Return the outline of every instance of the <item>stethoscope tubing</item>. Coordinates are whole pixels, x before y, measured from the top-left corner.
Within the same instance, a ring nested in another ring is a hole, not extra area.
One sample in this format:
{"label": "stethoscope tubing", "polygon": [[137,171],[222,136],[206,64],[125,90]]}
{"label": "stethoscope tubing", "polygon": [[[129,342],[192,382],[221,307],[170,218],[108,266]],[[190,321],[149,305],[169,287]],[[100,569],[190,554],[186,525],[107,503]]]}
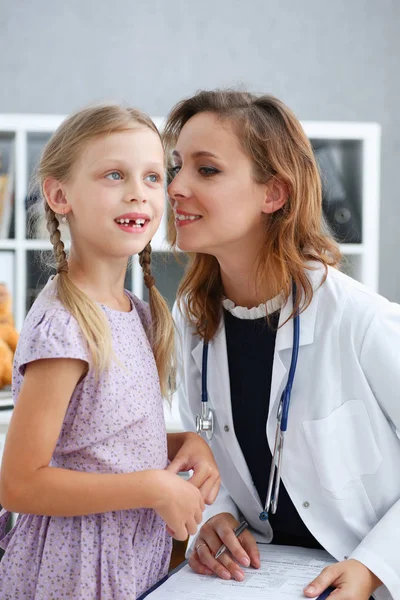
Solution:
{"label": "stethoscope tubing", "polygon": [[208,402],[207,380],[208,360],[208,351],[209,345],[207,341],[204,341],[203,345],[202,364],[202,381],[201,400],[204,404]]}
{"label": "stethoscope tubing", "polygon": [[[287,383],[283,392],[282,403],[282,411],[280,419],[280,428],[281,432],[286,432],[288,424],[288,418],[291,395],[297,364],[300,341],[300,318],[298,309],[297,308],[293,320],[293,340],[291,361]],[[295,283],[293,280],[292,289],[293,306],[295,305],[296,299],[296,292],[297,292]],[[279,408],[278,410],[278,417],[279,415]]]}
{"label": "stethoscope tubing", "polygon": [[[260,513],[259,518],[262,520],[268,520],[269,511],[270,507],[273,514],[276,512],[278,500],[281,472],[284,441],[285,434],[288,426],[288,419],[291,396],[297,365],[300,341],[300,320],[299,311],[297,308],[293,320],[293,340],[291,361],[286,385],[282,393],[278,407],[277,418],[277,424],[274,448],[269,479],[265,509]],[[214,420],[213,411],[208,408],[207,376],[208,372],[208,352],[209,346],[208,341],[204,340],[203,346],[202,363],[202,382],[201,397],[202,407],[201,414],[196,416],[196,428],[198,433],[205,433],[209,441],[212,439],[214,431]],[[294,280],[292,283],[292,296],[293,306],[295,306],[297,290]]]}

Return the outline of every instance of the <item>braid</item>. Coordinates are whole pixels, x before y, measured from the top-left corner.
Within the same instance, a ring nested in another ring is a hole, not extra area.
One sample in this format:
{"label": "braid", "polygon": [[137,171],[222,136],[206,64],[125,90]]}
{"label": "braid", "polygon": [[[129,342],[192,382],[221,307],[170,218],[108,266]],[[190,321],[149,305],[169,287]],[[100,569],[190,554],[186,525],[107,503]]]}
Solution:
{"label": "braid", "polygon": [[150,290],[155,284],[155,279],[151,273],[151,245],[149,242],[146,247],[139,254],[139,261],[141,268],[142,266],[144,280],[146,287]]}
{"label": "braid", "polygon": [[50,207],[46,201],[45,204],[45,209],[47,224],[47,228],[50,234],[50,239],[53,246],[55,256],[56,260],[56,265],[57,273],[59,274],[63,272],[68,274],[68,263],[66,255],[64,248],[64,244],[61,239],[61,234],[59,228],[59,223],[55,213]]}
{"label": "braid", "polygon": [[59,229],[59,222],[55,213],[50,207],[46,201],[45,206],[46,221],[56,261],[57,278],[55,282],[58,299],[77,322],[87,343],[91,359],[89,366],[93,368],[97,379],[103,371],[109,368],[113,356],[112,349],[112,339],[109,324],[104,313],[96,303],[73,283],[68,274],[69,268],[66,254]]}
{"label": "braid", "polygon": [[149,291],[149,301],[151,316],[151,323],[147,333],[152,346],[160,380],[161,391],[164,396],[168,397],[172,389],[175,389],[175,361],[174,338],[174,326],[168,306],[165,300],[155,286],[155,279],[151,273],[151,247],[150,243],[139,254],[139,262],[142,269],[145,284]]}

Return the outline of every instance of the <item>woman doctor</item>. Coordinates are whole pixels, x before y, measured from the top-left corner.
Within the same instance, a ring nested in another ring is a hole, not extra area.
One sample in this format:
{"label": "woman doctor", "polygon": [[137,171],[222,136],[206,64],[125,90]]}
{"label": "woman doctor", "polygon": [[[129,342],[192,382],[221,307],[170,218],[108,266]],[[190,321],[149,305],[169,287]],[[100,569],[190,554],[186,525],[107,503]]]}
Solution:
{"label": "woman doctor", "polygon": [[[232,91],[203,91],[175,106],[166,122],[165,141],[174,158],[169,193],[172,215],[170,231],[174,244],[190,256],[174,310],[181,348],[179,402],[184,428],[195,430],[196,417],[201,411],[203,343],[208,342],[207,383],[209,406],[213,412],[214,432],[210,443],[220,470],[223,485],[215,504],[206,511],[205,521],[195,541],[189,564],[198,573],[243,580],[242,566],[260,566],[255,537],[273,543],[324,548],[339,561],[322,572],[303,593],[312,598],[331,585],[337,589],[331,596],[338,600],[368,600],[372,592],[377,600],[400,600],[400,442],[395,429],[400,430],[400,308],[338,271],[339,249],[324,227],[321,216],[321,182],[311,146],[294,114],[277,98]],[[279,400],[288,378],[294,343],[293,322],[298,311],[300,324],[299,350],[291,397],[282,463],[280,492],[276,513],[263,520]],[[252,528],[236,539],[232,530],[244,516]],[[217,561],[214,556],[223,542],[229,549]]]}

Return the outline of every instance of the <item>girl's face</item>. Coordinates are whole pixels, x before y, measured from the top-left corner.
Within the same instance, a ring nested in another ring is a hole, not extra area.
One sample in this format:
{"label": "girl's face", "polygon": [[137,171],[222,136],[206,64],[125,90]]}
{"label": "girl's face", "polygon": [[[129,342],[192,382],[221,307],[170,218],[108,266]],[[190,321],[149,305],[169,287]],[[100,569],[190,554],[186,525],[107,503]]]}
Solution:
{"label": "girl's face", "polygon": [[156,133],[145,127],[136,128],[100,136],[90,141],[74,167],[69,181],[64,184],[65,206],[73,243],[82,248],[82,244],[99,255],[110,255],[116,258],[126,257],[140,252],[153,237],[160,223],[164,205],[164,155],[161,141]]}
{"label": "girl's face", "polygon": [[206,112],[195,115],[184,125],[179,136],[174,153],[175,166],[173,171],[175,176],[168,188],[170,203],[174,213],[178,247],[184,251],[211,254],[218,258],[227,253],[244,251],[247,247],[256,244],[261,247],[264,235],[266,212],[272,212],[268,208],[268,185],[255,183],[251,162],[242,149],[236,134],[228,120],[222,122],[214,114]]}

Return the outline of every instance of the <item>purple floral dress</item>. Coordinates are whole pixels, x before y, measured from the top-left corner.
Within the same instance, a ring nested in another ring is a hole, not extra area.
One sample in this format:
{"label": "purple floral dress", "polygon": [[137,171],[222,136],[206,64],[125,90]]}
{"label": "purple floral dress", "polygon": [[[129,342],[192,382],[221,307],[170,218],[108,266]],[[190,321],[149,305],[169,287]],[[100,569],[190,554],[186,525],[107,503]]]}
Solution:
{"label": "purple floral dress", "polygon": [[[171,539],[161,518],[152,509],[136,509],[72,517],[58,517],[19,515],[15,526],[9,534],[5,533],[9,512],[0,512],[0,545],[6,552],[0,563],[0,600],[133,600],[167,573],[171,550]],[[161,393],[154,357],[144,328],[149,322],[148,306],[127,292],[132,304],[131,312],[125,313],[102,306],[111,327],[114,351],[120,363],[113,361],[111,368],[97,380],[90,366],[88,373],[77,386],[70,401],[51,462],[52,466],[80,471],[102,473],[123,473],[151,469],[164,469],[167,464],[167,445]],[[52,279],[36,300],[24,323],[14,361],[13,386],[14,403],[18,397],[27,363],[44,358],[75,358],[90,362],[87,346],[76,321],[57,299]]]}

